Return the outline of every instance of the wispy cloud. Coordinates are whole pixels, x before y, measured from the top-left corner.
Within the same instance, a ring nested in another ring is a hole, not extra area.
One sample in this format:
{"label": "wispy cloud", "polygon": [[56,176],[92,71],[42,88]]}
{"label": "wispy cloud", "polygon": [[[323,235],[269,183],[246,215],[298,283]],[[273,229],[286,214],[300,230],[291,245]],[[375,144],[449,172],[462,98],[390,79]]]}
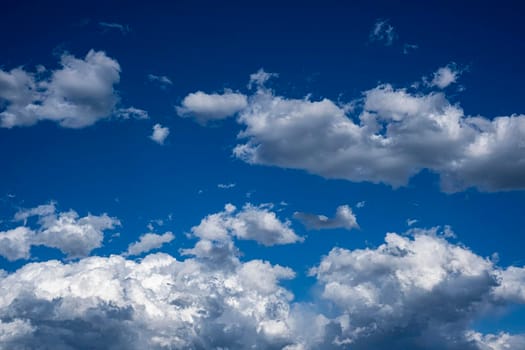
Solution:
{"label": "wispy cloud", "polygon": [[374,41],[381,42],[386,46],[391,46],[397,35],[396,34],[394,27],[390,24],[388,20],[378,19],[375,23],[369,35],[370,41]]}
{"label": "wispy cloud", "polygon": [[125,25],[117,23],[107,22],[98,22],[99,26],[107,30],[116,30],[120,31],[123,35],[125,35],[131,31],[131,27],[130,29],[129,25]]}
{"label": "wispy cloud", "polygon": [[230,189],[236,186],[236,184],[235,183],[231,183],[225,184],[221,183],[217,185],[218,188],[223,189]]}
{"label": "wispy cloud", "polygon": [[154,82],[156,82],[162,85],[172,85],[173,83],[171,79],[166,76],[161,76],[152,74],[148,74],[147,78],[148,76],[149,81]]}

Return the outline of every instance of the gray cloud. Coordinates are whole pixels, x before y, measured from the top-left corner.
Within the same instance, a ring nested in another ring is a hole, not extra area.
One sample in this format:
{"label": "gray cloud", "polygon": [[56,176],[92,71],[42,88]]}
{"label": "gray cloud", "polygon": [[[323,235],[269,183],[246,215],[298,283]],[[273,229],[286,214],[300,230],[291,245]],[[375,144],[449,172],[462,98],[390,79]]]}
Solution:
{"label": "gray cloud", "polygon": [[341,106],[328,99],[313,102],[307,97],[303,99],[294,99],[275,95],[271,90],[261,87],[249,98],[247,107],[239,112],[238,122],[245,127],[239,134],[239,138],[247,141],[237,145],[233,150],[235,156],[249,163],[300,169],[328,178],[338,178],[358,182],[384,183],[397,187],[406,185],[410,178],[426,168],[440,175],[442,189],[448,193],[475,187],[483,191],[499,191],[525,188],[525,153],[521,151],[525,148],[525,115],[502,116],[492,119],[479,116],[467,116],[459,104],[451,104],[442,92],[414,93],[385,84],[363,93],[363,99],[359,102],[354,101],[360,108],[349,109],[347,105]]}
{"label": "gray cloud", "polygon": [[247,99],[245,95],[228,91],[221,94],[213,93],[214,94],[209,94],[199,91],[186,96],[183,100],[181,106],[176,108],[178,114],[182,117],[191,117],[201,124],[206,124],[211,121],[224,119],[234,115],[247,106]]}
{"label": "gray cloud", "polygon": [[47,120],[53,121],[66,128],[81,128],[89,126],[102,119],[108,118],[113,115],[127,118],[132,117],[147,118],[147,112],[132,107],[128,108],[115,109],[119,99],[114,87],[120,80],[120,64],[101,51],[90,50],[83,60],[68,54],[62,54],[60,63],[61,68],[51,71],[41,67],[37,73],[30,73],[20,68],[14,69],[8,72],[0,70],[0,126],[7,128],[32,125],[40,121]]}
{"label": "gray cloud", "polygon": [[342,205],[337,208],[335,217],[329,219],[327,216],[308,213],[300,212],[294,212],[294,218],[295,218],[303,223],[307,228],[312,229],[318,230],[325,229],[344,228],[350,230],[354,228],[358,228],[359,226],[357,222],[357,219],[351,208],[347,205]]}
{"label": "gray cloud", "polygon": [[172,232],[166,232],[161,235],[153,233],[147,233],[139,237],[139,241],[133,243],[129,245],[127,251],[125,255],[139,255],[143,253],[148,252],[155,249],[161,248],[165,244],[171,242],[175,237]]}

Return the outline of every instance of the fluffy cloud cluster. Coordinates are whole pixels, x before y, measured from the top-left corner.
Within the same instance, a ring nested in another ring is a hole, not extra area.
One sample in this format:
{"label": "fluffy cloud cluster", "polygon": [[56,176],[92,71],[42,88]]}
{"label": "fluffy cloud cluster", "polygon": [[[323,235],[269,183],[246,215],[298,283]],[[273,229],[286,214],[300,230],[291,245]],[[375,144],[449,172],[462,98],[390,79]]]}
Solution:
{"label": "fluffy cloud cluster", "polygon": [[40,65],[36,73],[30,73],[21,68],[16,68],[9,71],[0,70],[0,126],[8,128],[19,126],[29,126],[43,120],[53,121],[64,127],[71,128],[82,128],[93,124],[102,118],[107,118],[113,114],[117,115],[147,117],[147,112],[137,109],[128,109],[114,110],[119,99],[113,87],[120,81],[120,64],[101,51],[90,50],[84,59],[80,59],[68,54],[61,55],[61,68],[50,72]]}
{"label": "fluffy cloud cluster", "polygon": [[73,210],[65,212],[57,212],[55,204],[51,203],[30,209],[19,211],[15,216],[15,221],[24,221],[24,225],[33,216],[37,217],[37,228],[33,229],[27,226],[22,226],[0,233],[0,255],[11,261],[30,258],[30,252],[31,246],[44,246],[58,249],[70,258],[78,258],[88,256],[91,251],[102,246],[105,230],[113,229],[121,223],[117,219],[104,214],[99,216],[91,215],[81,217]]}
{"label": "fluffy cloud cluster", "polygon": [[348,205],[342,205],[337,208],[335,217],[329,219],[327,216],[308,213],[300,212],[295,212],[294,217],[303,223],[307,228],[316,230],[325,229],[344,228],[350,230],[354,228],[358,228],[359,226],[357,222],[357,219],[352,210]]}
{"label": "fluffy cloud cluster", "polygon": [[[460,245],[450,243],[435,230],[411,230],[411,236],[388,233],[384,244],[374,249],[349,250],[335,247],[310,273],[316,278],[319,296],[307,302],[293,302],[293,295],[279,284],[281,280],[294,278],[295,274],[291,269],[260,260],[240,261],[234,248],[212,261],[206,255],[190,257],[180,261],[169,255],[161,253],[149,255],[137,262],[120,256],[84,258],[77,262],[62,263],[58,261],[27,264],[16,272],[0,274],[0,347],[12,349],[46,348],[75,349],[88,347],[94,349],[159,349],[182,348],[200,349],[215,348],[242,349],[365,349],[378,348],[401,349],[469,349],[482,350],[521,349],[525,343],[524,335],[498,334],[482,334],[469,328],[472,321],[492,310],[515,302],[524,303],[525,297],[518,291],[523,285],[525,269],[516,266],[504,270]],[[211,251],[223,249],[223,242],[201,239],[196,245],[207,242]]]}
{"label": "fluffy cloud cluster", "polygon": [[13,274],[0,278],[0,288],[2,295],[0,302],[0,347],[12,349],[76,349],[88,347],[92,349],[162,349],[185,348],[199,349],[218,348],[242,349],[246,348],[279,349],[289,343],[289,327],[286,322],[291,294],[278,285],[278,280],[291,278],[295,275],[290,269],[258,260],[242,263],[237,260],[228,270],[196,259],[179,260],[161,253],[148,256],[138,263],[116,255],[108,258],[90,257],[75,263],[64,264],[57,261],[29,264]]}
{"label": "fluffy cloud cluster", "polygon": [[[491,119],[480,116],[467,116],[458,104],[451,104],[443,92],[417,93],[384,84],[363,93],[363,99],[352,104],[360,109],[338,104],[326,98],[319,101],[283,97],[264,87],[264,83],[275,75],[261,71],[251,75],[250,84],[258,88],[252,96],[236,95],[234,107],[224,110],[222,102],[232,100],[232,93],[207,95],[201,92],[186,96],[194,111],[203,111],[204,115],[218,115],[222,118],[238,113],[238,123],[244,126],[238,137],[247,141],[237,145],[233,151],[235,156],[251,164],[260,164],[299,169],[328,178],[336,178],[359,182],[363,181],[388,184],[395,187],[406,185],[411,177],[425,169],[440,175],[442,189],[447,192],[456,192],[473,186],[483,191],[525,189],[525,115],[502,116]],[[455,81],[459,72],[450,65],[437,71],[430,85],[444,88]],[[211,101],[222,101],[216,104]]]}
{"label": "fluffy cloud cluster", "polygon": [[349,114],[347,106],[340,106],[330,100],[293,99],[274,95],[272,91],[262,88],[249,98],[248,106],[239,113],[238,122],[246,127],[238,136],[248,141],[235,147],[234,155],[249,163],[300,169],[329,178],[340,178],[358,182],[365,181],[390,184],[395,187],[406,185],[410,178],[425,168],[440,175],[443,191],[452,192],[471,187],[486,191],[493,191],[525,188],[525,115],[504,116],[491,119],[466,116],[460,106],[451,104],[442,92],[431,92],[427,94],[411,93],[404,89],[396,89],[389,85],[381,85],[364,93],[361,112],[356,115]]}
{"label": "fluffy cloud cluster", "polygon": [[214,214],[209,215],[203,219],[198,226],[194,226],[191,230],[194,235],[205,241],[211,241],[228,242],[232,237],[243,240],[253,240],[263,245],[268,246],[294,243],[303,241],[303,238],[298,236],[290,227],[291,223],[287,220],[283,222],[277,217],[275,213],[269,210],[272,206],[266,205],[255,206],[249,203],[239,210],[231,204],[226,205],[224,211]]}

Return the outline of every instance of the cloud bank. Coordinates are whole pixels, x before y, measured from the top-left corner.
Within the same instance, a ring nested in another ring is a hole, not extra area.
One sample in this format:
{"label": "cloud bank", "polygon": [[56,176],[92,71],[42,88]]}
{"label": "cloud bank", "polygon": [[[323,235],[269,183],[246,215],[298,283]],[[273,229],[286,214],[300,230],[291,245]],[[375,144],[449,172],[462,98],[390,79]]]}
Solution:
{"label": "cloud bank", "polygon": [[0,347],[12,349],[41,348],[75,349],[88,347],[94,349],[121,349],[218,348],[241,349],[251,348],[270,349],[364,349],[377,348],[402,349],[467,349],[480,350],[521,349],[525,344],[525,336],[518,334],[484,334],[469,328],[473,321],[512,304],[525,302],[524,284],[525,269],[521,267],[498,268],[491,260],[480,257],[461,245],[450,243],[437,228],[429,230],[411,230],[408,235],[386,234],[385,243],[376,248],[350,250],[336,247],[309,271],[316,281],[317,295],[307,302],[294,302],[292,294],[281,285],[279,281],[295,278],[294,270],[261,260],[240,261],[236,249],[224,250],[224,242],[200,239],[192,250],[198,252],[198,245],[207,242],[211,251],[221,251],[225,254],[213,256],[196,254],[181,261],[165,253],[151,254],[136,262],[121,256],[83,258],[77,262],[65,263],[54,261],[27,264],[16,272],[0,274]]}

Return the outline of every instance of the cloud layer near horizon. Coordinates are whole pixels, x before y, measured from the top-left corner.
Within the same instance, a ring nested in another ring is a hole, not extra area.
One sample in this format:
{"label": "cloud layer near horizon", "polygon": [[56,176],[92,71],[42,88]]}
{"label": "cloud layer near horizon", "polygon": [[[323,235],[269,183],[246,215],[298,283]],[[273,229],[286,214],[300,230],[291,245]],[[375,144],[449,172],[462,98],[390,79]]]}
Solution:
{"label": "cloud layer near horizon", "polygon": [[83,258],[75,262],[63,263],[55,260],[28,264],[14,273],[0,273],[0,346],[12,349],[43,348],[74,349],[87,347],[94,349],[123,349],[214,348],[315,349],[319,348],[464,349],[487,350],[516,349],[525,345],[525,336],[506,334],[482,334],[469,328],[471,322],[514,303],[525,303],[525,270],[521,267],[498,268],[491,260],[480,257],[461,245],[448,242],[437,228],[429,230],[413,229],[406,235],[391,233],[386,235],[384,244],[376,248],[350,250],[336,247],[310,271],[321,294],[307,302],[294,302],[292,294],[280,285],[280,280],[294,278],[295,272],[288,268],[260,260],[240,261],[236,249],[224,249],[224,242],[199,240],[197,246],[206,241],[212,251],[222,250],[223,255],[195,255],[182,261],[163,253],[151,254],[138,261],[119,256]]}

